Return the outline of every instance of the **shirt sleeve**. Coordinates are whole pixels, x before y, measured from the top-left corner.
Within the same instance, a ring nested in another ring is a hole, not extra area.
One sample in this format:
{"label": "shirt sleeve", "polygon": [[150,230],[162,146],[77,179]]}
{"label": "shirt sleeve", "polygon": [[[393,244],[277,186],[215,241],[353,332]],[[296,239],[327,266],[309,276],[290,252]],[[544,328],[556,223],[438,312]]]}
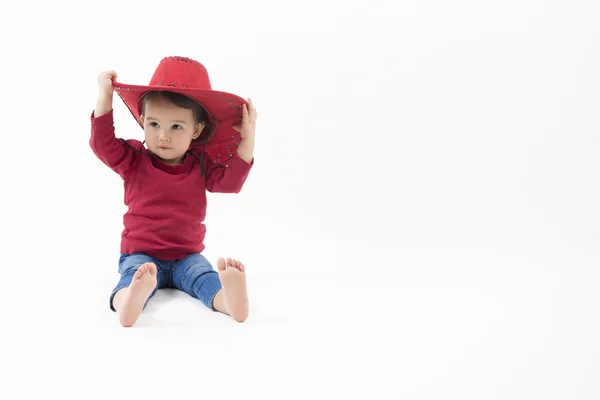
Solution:
{"label": "shirt sleeve", "polygon": [[236,154],[227,165],[221,163],[217,163],[210,159],[210,157],[206,157],[206,188],[209,192],[218,193],[239,193],[245,182],[254,163],[254,159],[249,163],[245,161]]}
{"label": "shirt sleeve", "polygon": [[96,156],[107,166],[124,178],[132,167],[136,157],[136,153],[134,149],[123,140],[116,138],[113,117],[113,110],[108,113],[96,118],[92,111],[91,120],[91,136],[89,142],[91,148]]}

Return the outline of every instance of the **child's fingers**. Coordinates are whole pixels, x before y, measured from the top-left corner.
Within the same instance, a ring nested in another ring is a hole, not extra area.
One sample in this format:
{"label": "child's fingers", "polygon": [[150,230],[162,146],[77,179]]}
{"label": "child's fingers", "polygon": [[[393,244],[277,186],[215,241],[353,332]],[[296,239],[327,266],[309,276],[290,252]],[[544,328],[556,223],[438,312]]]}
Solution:
{"label": "child's fingers", "polygon": [[248,114],[252,116],[253,119],[256,119],[257,115],[257,111],[255,106],[254,105],[251,101],[251,99],[249,99],[249,110]]}

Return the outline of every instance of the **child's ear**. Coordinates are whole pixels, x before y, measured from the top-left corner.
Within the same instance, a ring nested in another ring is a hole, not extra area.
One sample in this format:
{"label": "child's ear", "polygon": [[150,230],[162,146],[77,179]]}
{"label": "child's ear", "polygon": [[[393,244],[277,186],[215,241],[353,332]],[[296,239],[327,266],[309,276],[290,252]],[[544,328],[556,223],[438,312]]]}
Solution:
{"label": "child's ear", "polygon": [[144,123],[144,116],[142,115],[141,114],[139,118],[139,122],[143,127]]}
{"label": "child's ear", "polygon": [[203,123],[198,123],[200,124],[196,124],[196,130],[193,136],[193,139],[197,139],[199,137],[203,130],[205,126]]}

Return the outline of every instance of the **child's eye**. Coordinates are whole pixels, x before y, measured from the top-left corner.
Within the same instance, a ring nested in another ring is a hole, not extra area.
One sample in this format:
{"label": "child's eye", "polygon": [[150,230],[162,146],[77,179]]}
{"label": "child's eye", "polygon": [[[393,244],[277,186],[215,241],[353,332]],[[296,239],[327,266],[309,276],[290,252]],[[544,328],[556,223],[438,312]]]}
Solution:
{"label": "child's eye", "polygon": [[177,124],[176,124],[171,127],[176,130],[182,129],[181,128],[181,126]]}
{"label": "child's eye", "polygon": [[151,121],[150,126],[155,128],[159,126],[158,125],[156,122],[152,122]]}

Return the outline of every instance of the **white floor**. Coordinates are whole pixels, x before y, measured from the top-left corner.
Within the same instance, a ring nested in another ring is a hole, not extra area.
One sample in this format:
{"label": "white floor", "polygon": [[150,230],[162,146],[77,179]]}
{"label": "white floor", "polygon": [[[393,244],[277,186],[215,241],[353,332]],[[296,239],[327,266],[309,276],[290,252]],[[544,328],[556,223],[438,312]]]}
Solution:
{"label": "white floor", "polygon": [[[321,265],[322,273],[301,273],[313,266],[291,261],[298,273],[272,274],[261,272],[261,266],[248,265],[252,309],[250,318],[243,325],[205,309],[200,303],[179,292],[163,291],[158,293],[134,328],[122,329],[107,307],[107,292],[116,276],[92,261],[79,267],[78,277],[46,274],[25,282],[22,297],[5,298],[2,349],[5,380],[2,385],[3,399],[31,399],[41,392],[59,394],[64,398],[147,398],[216,396],[227,399],[255,395],[265,398],[340,398],[481,399],[595,399],[599,396],[598,383],[600,346],[597,339],[600,328],[597,260],[575,253],[524,254],[520,256],[492,255],[468,251],[425,251],[398,254],[395,262],[367,265],[360,276],[335,275]],[[35,292],[41,304],[26,301]]]}

